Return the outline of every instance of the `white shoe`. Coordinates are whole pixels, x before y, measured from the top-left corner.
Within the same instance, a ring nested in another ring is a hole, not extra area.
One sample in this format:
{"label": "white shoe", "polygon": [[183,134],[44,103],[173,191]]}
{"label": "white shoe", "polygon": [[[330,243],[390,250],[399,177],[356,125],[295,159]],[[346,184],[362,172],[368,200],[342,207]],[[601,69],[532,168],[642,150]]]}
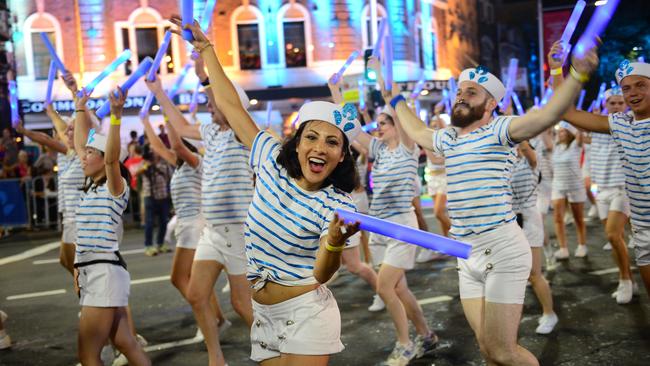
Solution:
{"label": "white shoe", "polygon": [[381,311],[385,309],[385,304],[379,295],[375,294],[377,295],[374,295],[373,303],[368,307],[368,311],[375,312]]}
{"label": "white shoe", "polygon": [[575,251],[574,256],[579,258],[583,258],[587,256],[588,252],[587,246],[583,244],[579,244]]}
{"label": "white shoe", "polygon": [[[100,354],[100,358],[102,362],[103,365],[112,365],[119,366],[114,363],[117,361],[116,357],[115,350],[112,345],[108,344],[103,347]],[[128,364],[128,362],[127,362],[120,365],[124,365]],[[123,360],[126,360],[125,356]]]}
{"label": "white shoe", "polygon": [[[114,354],[114,360],[111,365],[114,366],[124,366],[128,365],[128,360],[125,355],[120,352],[119,350],[115,349]],[[142,336],[140,334],[136,334],[136,340],[142,348],[146,347],[148,344],[147,340]]]}
{"label": "white shoe", "polygon": [[416,263],[424,263],[438,259],[442,257],[442,255],[438,253],[431,250],[421,250],[417,256],[416,259]]}
{"label": "white shoe", "polygon": [[203,341],[204,339],[204,337],[202,332],[200,328],[197,328],[197,331],[193,339],[199,341]]}
{"label": "white shoe", "polygon": [[589,210],[588,213],[588,218],[593,219],[597,219],[599,218],[598,211],[596,205],[592,205]]}
{"label": "white shoe", "polygon": [[612,246],[610,242],[607,242],[603,247],[602,249],[606,251],[610,251],[612,250]]}
{"label": "white shoe", "polygon": [[12,342],[10,336],[4,331],[2,331],[3,335],[0,335],[0,350],[7,349],[11,347],[12,346]]}
{"label": "white shoe", "polygon": [[568,259],[569,257],[569,252],[568,248],[561,248],[556,251],[555,251],[553,255],[554,255],[555,259],[560,260]]}
{"label": "white shoe", "polygon": [[230,292],[230,284],[228,281],[225,286],[222,289],[222,293],[226,293]]}
{"label": "white shoe", "polygon": [[393,350],[386,361],[381,365],[392,366],[405,366],[416,356],[414,344],[413,342],[409,342],[409,344],[405,346],[397,342]]}
{"label": "white shoe", "polygon": [[0,322],[5,323],[8,317],[8,316],[5,312],[0,310]]}
{"label": "white shoe", "polygon": [[564,221],[565,225],[570,225],[574,223],[574,219],[572,215],[567,211],[564,216]]}
{"label": "white shoe", "polygon": [[616,302],[619,304],[625,304],[629,303],[632,299],[633,295],[633,284],[631,280],[621,280],[620,279],[616,297]]}
{"label": "white shoe", "polygon": [[220,325],[218,326],[219,330],[219,335],[221,339],[222,337],[225,333],[232,325],[232,324],[229,320],[225,319],[224,318],[224,322]]}
{"label": "white shoe", "polygon": [[539,324],[535,332],[538,334],[547,334],[551,333],[558,322],[559,319],[555,313],[549,315],[544,315],[539,318]]}

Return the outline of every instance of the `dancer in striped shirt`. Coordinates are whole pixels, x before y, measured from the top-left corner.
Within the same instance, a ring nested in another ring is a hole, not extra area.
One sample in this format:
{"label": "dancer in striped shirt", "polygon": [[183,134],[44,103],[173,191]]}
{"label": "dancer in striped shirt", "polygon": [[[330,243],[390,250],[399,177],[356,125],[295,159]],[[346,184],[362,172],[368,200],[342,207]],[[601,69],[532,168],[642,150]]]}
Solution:
{"label": "dancer in striped shirt", "polygon": [[[571,108],[563,118],[578,127],[590,131],[599,133],[610,134],[620,153],[625,181],[625,187],[630,203],[632,233],[636,259],[646,290],[650,295],[650,138],[650,70],[650,64],[639,62],[631,62],[624,60],[619,66],[615,74],[616,79],[621,89],[625,103],[631,110],[627,112],[610,113],[606,116],[598,116]],[[619,292],[624,292],[626,299],[632,291],[633,287],[632,281],[619,282]],[[554,78],[555,85],[562,83],[562,78]]]}
{"label": "dancer in striped shirt", "polygon": [[509,182],[514,155],[513,146],[518,142],[530,139],[556,123],[578,94],[584,81],[597,65],[597,54],[592,50],[583,58],[573,58],[574,75],[565,85],[557,90],[545,107],[518,117],[491,117],[505,91],[503,84],[483,67],[467,69],[460,74],[458,91],[452,113],[452,126],[438,131],[428,129],[408,107],[403,96],[396,94],[391,102],[395,108],[406,132],[422,147],[444,155],[448,181],[448,204],[452,225],[450,236],[472,244],[472,252],[468,260],[459,259],[459,283],[461,300],[465,314],[478,340],[482,352],[489,364],[516,365],[538,365],[536,358],[516,342],[527,280],[531,270],[531,252],[524,233],[516,223],[511,204],[511,192]]}

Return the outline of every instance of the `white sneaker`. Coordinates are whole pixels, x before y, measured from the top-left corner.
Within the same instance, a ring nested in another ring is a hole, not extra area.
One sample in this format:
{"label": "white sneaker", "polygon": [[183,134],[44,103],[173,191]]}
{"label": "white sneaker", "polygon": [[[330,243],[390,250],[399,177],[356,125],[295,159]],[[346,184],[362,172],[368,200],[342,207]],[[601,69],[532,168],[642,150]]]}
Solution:
{"label": "white sneaker", "polygon": [[633,295],[633,284],[631,280],[621,280],[620,279],[616,297],[616,302],[619,304],[625,304],[629,303],[632,299]]}
{"label": "white sneaker", "polygon": [[[638,296],[639,294],[639,288],[637,283],[635,281],[632,286],[632,290],[633,296]],[[616,291],[614,291],[611,295],[612,298],[616,299],[618,295],[618,293],[621,287],[621,282],[624,281],[628,281],[626,280],[619,280],[619,283]]]}
{"label": "white sneaker", "polygon": [[583,244],[579,244],[575,251],[574,256],[579,258],[583,258],[587,256],[588,252],[587,246]]}
{"label": "white sneaker", "polygon": [[594,220],[599,218],[598,211],[596,205],[592,205],[589,210],[588,213],[588,218],[593,219],[595,219]]}
{"label": "white sneaker", "polygon": [[204,339],[204,337],[202,332],[200,328],[197,328],[197,331],[193,339],[199,341],[203,341]]}
{"label": "white sneaker", "polygon": [[[114,360],[111,365],[114,366],[124,366],[128,365],[128,360],[125,355],[120,352],[119,350],[115,349],[114,354]],[[148,344],[147,340],[142,336],[140,334],[136,334],[136,340],[142,348],[146,347]]]}
{"label": "white sneaker", "polygon": [[566,211],[564,217],[564,221],[565,225],[570,225],[574,223],[574,219],[571,213],[568,212],[570,211]]}
{"label": "white sneaker", "polygon": [[[100,358],[101,360],[103,365],[112,365],[119,366],[114,364],[117,360],[115,351],[116,351],[111,344],[108,344],[103,347],[100,354]],[[121,364],[120,366],[128,364],[128,362]],[[125,356],[123,360],[126,360]]]}
{"label": "white sneaker", "polygon": [[549,315],[544,315],[539,318],[539,324],[535,332],[538,334],[543,334],[543,335],[551,333],[558,322],[559,319],[555,313]]}
{"label": "white sneaker", "polygon": [[612,250],[612,246],[610,242],[608,242],[601,248],[606,251],[610,251]]}
{"label": "white sneaker", "polygon": [[559,248],[558,250],[554,252],[554,255],[555,259],[560,260],[568,259],[569,257],[569,252],[568,248]]}
{"label": "white sneaker", "polygon": [[375,312],[381,311],[385,309],[385,304],[379,295],[375,294],[373,299],[373,303],[368,307],[368,311]]}
{"label": "white sneaker", "polygon": [[222,293],[226,293],[230,292],[230,284],[228,281],[225,286],[222,289]]}
{"label": "white sneaker", "polygon": [[0,335],[0,350],[7,349],[11,347],[12,343],[10,336],[3,330],[2,333],[4,334]]}
{"label": "white sneaker", "polygon": [[6,321],[8,317],[8,316],[5,312],[0,310],[0,321],[4,324]]}
{"label": "white sneaker", "polygon": [[386,361],[382,364],[388,366],[405,366],[416,356],[413,342],[409,342],[409,344],[405,346],[397,342],[393,350]]}

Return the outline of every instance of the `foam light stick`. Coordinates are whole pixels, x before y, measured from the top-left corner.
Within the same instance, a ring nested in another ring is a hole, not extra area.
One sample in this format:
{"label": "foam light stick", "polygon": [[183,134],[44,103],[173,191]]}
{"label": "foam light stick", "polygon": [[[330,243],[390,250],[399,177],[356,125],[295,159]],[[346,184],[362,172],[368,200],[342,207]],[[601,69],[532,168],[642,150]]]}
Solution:
{"label": "foam light stick", "polygon": [[465,259],[470,257],[472,246],[468,244],[445,237],[403,225],[354,212],[338,209],[336,211],[340,219],[347,223],[359,222],[361,230],[368,231],[390,237],[397,240],[417,245],[429,249]]}
{"label": "foam light stick", "polygon": [[340,69],[333,75],[332,76],[330,82],[333,84],[337,84],[346,70],[359,55],[360,53],[357,49],[350,54],[350,55],[346,61]]}
{"label": "foam light stick", "polygon": [[194,89],[189,106],[189,110],[192,114],[197,109],[198,105],[198,99],[199,89],[201,85],[201,81],[198,81]]}
{"label": "foam light stick", "polygon": [[266,111],[266,123],[267,129],[271,124],[271,120],[272,110],[272,102],[270,101],[267,102]]}
{"label": "foam light stick", "polygon": [[384,59],[386,68],[385,81],[384,79],[385,85],[385,89],[388,91],[392,91],[393,77],[393,46],[392,33],[390,30],[386,32],[386,36],[384,54],[385,52]]}
{"label": "foam light stick", "polygon": [[66,73],[66,71],[65,67],[63,63],[56,52],[46,33],[41,31],[40,36],[48,51],[51,57],[52,62],[56,63],[56,67],[60,70],[62,74]]}
{"label": "foam light stick", "polygon": [[541,106],[545,106],[547,104],[553,93],[553,89],[549,87],[550,88],[547,88],[541,101]]}
{"label": "foam light stick", "polygon": [[379,53],[382,46],[383,39],[386,32],[387,24],[387,19],[385,16],[381,21],[379,26],[378,37],[376,42],[373,48],[372,57],[376,57],[375,58],[379,57]]}
{"label": "foam light stick", "polygon": [[[193,13],[193,0],[181,0],[181,24],[183,28],[187,25],[192,25],[194,20]],[[183,29],[182,33],[183,37],[186,41],[190,42],[194,40],[191,30],[187,29]]]}
{"label": "foam light stick", "polygon": [[447,89],[443,89],[442,93],[443,95],[443,101],[445,106],[445,110],[447,114],[451,114],[452,110],[450,95],[449,91]]}
{"label": "foam light stick", "polygon": [[638,63],[639,62],[645,63],[645,59],[644,56],[639,56],[637,59]]}
{"label": "foam light stick", "polygon": [[180,88],[188,71],[191,67],[191,64],[186,64],[176,80],[175,84],[172,87],[168,92],[168,96],[171,100],[172,99],[177,95]]}
{"label": "foam light stick", "polygon": [[587,111],[590,113],[593,112],[594,107],[595,109],[596,104],[596,100],[594,100],[590,105]]}
{"label": "foam light stick", "polygon": [[359,79],[358,82],[359,103],[359,107],[362,111],[366,108],[365,97],[365,88],[363,79]]}
{"label": "foam light stick", "polygon": [[540,105],[540,101],[538,96],[535,96],[534,99],[534,105],[535,107],[539,107]]}
{"label": "foam light stick", "polygon": [[151,107],[152,101],[153,103],[154,94],[150,91],[149,91],[144,101],[139,113],[140,118],[145,118],[148,113]]}
{"label": "foam light stick", "polygon": [[155,81],[156,74],[160,66],[161,62],[163,58],[166,54],[171,38],[171,31],[166,31],[162,42],[157,52],[153,61],[153,64],[149,71],[147,75],[147,80],[151,82]]}
{"label": "foam light stick", "polygon": [[512,99],[513,91],[516,81],[517,72],[518,64],[518,59],[514,58],[510,58],[507,74],[507,78],[505,94],[502,100],[503,100],[501,107],[504,111],[509,107],[511,99]]}
{"label": "foam light stick", "polygon": [[20,124],[19,105],[18,96],[17,85],[15,80],[8,80],[8,86],[10,105],[11,119],[12,127],[15,127],[19,122]]}
{"label": "foam light stick", "polygon": [[517,93],[512,92],[512,98],[517,111],[517,114],[520,116],[525,114],[525,112],[523,108]]}
{"label": "foam light stick", "polygon": [[110,64],[93,80],[87,85],[76,93],[78,97],[82,97],[84,94],[84,92],[89,95],[93,92],[95,88],[99,83],[113,72],[122,64],[129,60],[131,57],[131,51],[128,49],[126,49]]}
{"label": "foam light stick", "polygon": [[450,94],[453,98],[455,98],[457,94],[457,84],[455,78],[451,77],[448,81],[448,87]]}
{"label": "foam light stick", "polygon": [[410,96],[410,98],[414,100],[418,98],[420,94],[423,89],[425,81],[425,77],[424,72],[422,76],[415,86]]}
{"label": "foam light stick", "polygon": [[52,100],[52,93],[53,85],[55,77],[56,77],[57,69],[56,63],[52,60],[50,64],[50,66],[48,74],[48,79],[46,95],[46,105],[47,105],[51,104]]}
{"label": "foam light stick", "polygon": [[598,95],[597,97],[595,106],[599,108],[600,109],[604,100],[605,93],[606,89],[606,84],[604,81],[600,86]]}
{"label": "foam light stick", "polygon": [[368,133],[373,130],[377,128],[378,127],[377,122],[372,122],[363,126],[362,125],[362,130],[367,133]]}
{"label": "foam light stick", "polygon": [[584,104],[584,99],[586,94],[586,90],[584,89],[582,89],[580,93],[579,99],[576,107],[578,110],[582,110],[583,102]]}
{"label": "foam light stick", "polygon": [[563,47],[563,53],[558,55],[553,55],[553,58],[560,59],[564,61],[569,52],[571,47],[569,43],[574,33],[581,16],[586,6],[586,1],[580,0],[576,4],[571,15],[562,35],[560,40]]}
{"label": "foam light stick", "polygon": [[206,4],[199,23],[201,28],[204,33],[207,32],[212,20],[212,15],[214,11],[216,4],[217,0],[207,0]]}
{"label": "foam light stick", "polygon": [[[141,61],[138,67],[120,87],[120,88],[125,94],[140,78],[144,77],[148,70],[152,67],[153,61],[151,57],[147,57]],[[96,112],[97,117],[101,119],[105,117],[110,111],[110,102],[106,101]],[[117,91],[113,91],[114,96],[118,96]]]}
{"label": "foam light stick", "polygon": [[597,39],[602,33],[607,26],[613,16],[620,1],[621,0],[609,0],[607,3],[601,6],[597,7],[587,27],[578,41],[575,47],[575,52],[578,57],[583,57],[586,53],[588,51],[597,45]]}

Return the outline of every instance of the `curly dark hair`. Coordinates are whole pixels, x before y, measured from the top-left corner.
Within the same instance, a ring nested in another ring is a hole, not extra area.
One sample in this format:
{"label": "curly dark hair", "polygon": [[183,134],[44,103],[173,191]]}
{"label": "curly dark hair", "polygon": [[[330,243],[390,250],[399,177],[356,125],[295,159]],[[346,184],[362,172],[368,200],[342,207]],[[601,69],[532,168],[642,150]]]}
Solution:
{"label": "curly dark hair", "polygon": [[[343,161],[339,163],[331,174],[324,180],[323,188],[331,184],[337,189],[350,193],[359,185],[359,179],[354,158],[350,149],[350,143],[345,134],[343,134],[343,148],[344,157]],[[295,134],[285,140],[276,159],[277,163],[287,170],[289,176],[294,179],[299,179],[303,177],[301,168],[297,153],[297,147],[306,126],[309,122],[306,122],[301,124]]]}

